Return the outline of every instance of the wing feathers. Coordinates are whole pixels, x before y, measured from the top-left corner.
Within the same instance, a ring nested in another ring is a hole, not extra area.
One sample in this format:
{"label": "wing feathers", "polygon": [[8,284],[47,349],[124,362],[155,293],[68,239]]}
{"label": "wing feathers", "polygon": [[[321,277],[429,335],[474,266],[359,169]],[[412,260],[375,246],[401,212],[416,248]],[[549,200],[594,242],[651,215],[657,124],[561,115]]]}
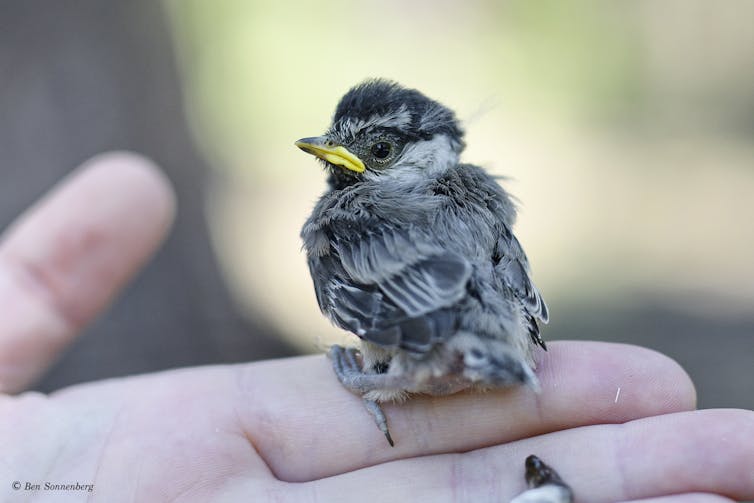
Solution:
{"label": "wing feathers", "polygon": [[471,266],[464,258],[450,252],[446,252],[441,255],[431,257],[406,268],[380,284],[381,289],[400,307],[411,317],[419,316],[443,307],[448,307],[460,299],[466,293],[466,285],[471,274]]}
{"label": "wing feathers", "polygon": [[415,229],[404,230],[386,226],[381,233],[366,233],[360,239],[334,240],[333,246],[339,257],[310,257],[310,268],[320,272],[314,277],[327,276],[326,287],[317,290],[321,306],[338,324],[375,343],[388,346],[398,344],[411,351],[427,351],[436,340],[450,333],[455,319],[443,310],[451,306],[465,295],[472,268],[468,260],[458,254],[447,251]]}
{"label": "wing feathers", "polygon": [[471,274],[471,267],[468,261],[459,255],[447,251],[427,237],[415,230],[410,237],[408,231],[388,227],[382,232],[369,234],[360,239],[354,239],[347,243],[338,241],[336,245],[344,271],[356,282],[367,285],[375,285],[411,317],[418,316],[451,305],[463,296],[467,282]]}
{"label": "wing feathers", "polygon": [[499,261],[495,268],[501,273],[503,280],[521,301],[529,314],[545,323],[550,319],[547,307],[541,295],[531,280],[530,275],[528,261],[519,241],[509,230],[505,229],[498,242],[496,253]]}

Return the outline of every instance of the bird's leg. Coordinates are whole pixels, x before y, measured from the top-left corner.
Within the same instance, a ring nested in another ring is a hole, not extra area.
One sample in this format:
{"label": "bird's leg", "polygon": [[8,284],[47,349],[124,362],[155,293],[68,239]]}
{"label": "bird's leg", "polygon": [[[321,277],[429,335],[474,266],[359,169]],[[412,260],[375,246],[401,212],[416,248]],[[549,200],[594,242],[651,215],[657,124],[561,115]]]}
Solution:
{"label": "bird's leg", "polygon": [[[334,372],[343,386],[355,393],[363,395],[371,391],[382,390],[399,386],[402,380],[401,378],[384,374],[366,374],[357,358],[355,348],[344,348],[338,345],[333,345],[328,354],[332,360]],[[387,420],[380,406],[376,400],[363,398],[366,409],[370,412],[378,427],[382,431],[390,445],[395,446],[388,428]]]}

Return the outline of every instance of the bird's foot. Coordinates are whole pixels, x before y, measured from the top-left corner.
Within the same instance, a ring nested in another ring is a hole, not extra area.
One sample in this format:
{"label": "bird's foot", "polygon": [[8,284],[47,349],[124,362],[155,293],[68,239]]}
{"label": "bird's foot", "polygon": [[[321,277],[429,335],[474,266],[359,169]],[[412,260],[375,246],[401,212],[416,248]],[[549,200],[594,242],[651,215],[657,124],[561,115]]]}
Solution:
{"label": "bird's foot", "polygon": [[338,379],[342,385],[351,391],[360,395],[364,395],[370,392],[386,392],[403,389],[405,385],[404,379],[398,376],[392,376],[384,373],[378,374],[368,373],[364,371],[357,355],[358,351],[353,348],[347,348],[337,345],[333,345],[328,352],[331,359],[334,371]]}
{"label": "bird's foot", "polygon": [[328,355],[332,361],[333,369],[338,379],[343,386],[356,393],[362,394],[370,390],[366,388],[367,375],[364,372],[362,366],[358,360],[357,351],[352,347],[345,348],[338,345],[333,345],[330,349]]}

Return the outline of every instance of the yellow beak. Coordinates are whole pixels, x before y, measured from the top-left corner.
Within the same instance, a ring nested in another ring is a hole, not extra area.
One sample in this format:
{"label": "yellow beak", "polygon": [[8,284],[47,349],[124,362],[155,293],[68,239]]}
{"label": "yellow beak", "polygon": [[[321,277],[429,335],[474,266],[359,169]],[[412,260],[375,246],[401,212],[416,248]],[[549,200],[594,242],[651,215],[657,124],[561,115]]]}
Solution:
{"label": "yellow beak", "polygon": [[319,158],[327,161],[333,164],[355,172],[360,173],[365,171],[365,165],[360,159],[349,151],[344,146],[334,144],[325,137],[312,137],[308,138],[304,138],[294,143],[302,150]]}

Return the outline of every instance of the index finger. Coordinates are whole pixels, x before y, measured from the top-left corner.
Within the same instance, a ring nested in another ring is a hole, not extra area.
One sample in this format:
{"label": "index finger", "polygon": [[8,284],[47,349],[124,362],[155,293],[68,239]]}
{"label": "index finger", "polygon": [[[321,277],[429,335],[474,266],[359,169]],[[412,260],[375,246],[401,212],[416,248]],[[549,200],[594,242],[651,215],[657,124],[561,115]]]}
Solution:
{"label": "index finger", "polygon": [[587,342],[554,342],[541,362],[538,372],[542,390],[539,395],[524,387],[486,393],[462,393],[445,397],[415,397],[402,404],[388,404],[383,407],[397,446],[390,448],[364,407],[362,400],[342,387],[324,359],[291,359],[258,363],[239,368],[241,392],[236,406],[247,434],[274,474],[285,481],[309,481],[393,460],[430,454],[466,451],[578,426],[607,423],[620,423],[641,417],[693,409],[695,405],[695,391],[686,373],[672,360],[654,351],[630,345]]}
{"label": "index finger", "polygon": [[158,246],[170,225],[174,209],[173,195],[165,178],[152,163],[134,154],[114,153],[99,156],[84,164],[17,220],[6,232],[0,241],[0,353],[0,392],[18,391],[35,379],[92,318],[105,308],[115,294],[140,267]]}

